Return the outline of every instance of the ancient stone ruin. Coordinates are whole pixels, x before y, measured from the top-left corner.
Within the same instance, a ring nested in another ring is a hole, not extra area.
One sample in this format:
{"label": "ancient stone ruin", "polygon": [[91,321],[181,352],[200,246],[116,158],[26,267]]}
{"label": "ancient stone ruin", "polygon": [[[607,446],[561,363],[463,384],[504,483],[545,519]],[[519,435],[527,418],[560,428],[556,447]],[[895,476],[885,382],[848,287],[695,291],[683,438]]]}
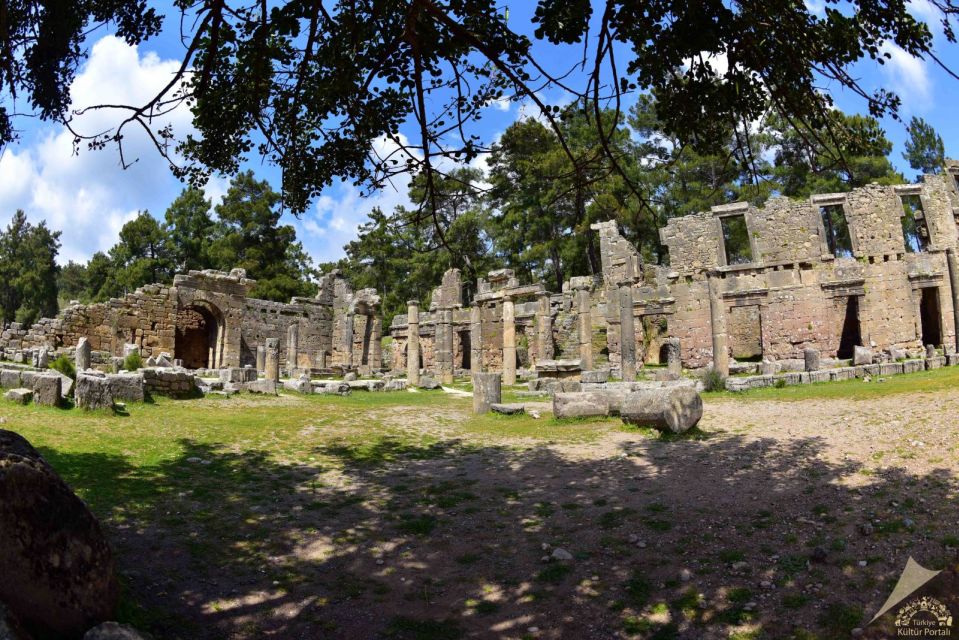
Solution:
{"label": "ancient stone ruin", "polygon": [[[541,283],[521,284],[510,270],[494,271],[478,282],[472,305],[464,302],[459,271],[448,270],[427,311],[412,300],[408,314],[396,316],[389,330],[394,339],[392,369],[402,373],[411,362],[444,380],[473,371],[501,371],[503,384],[514,384],[519,370],[538,380],[606,382],[604,370],[629,381],[644,364],[669,364],[660,376],[675,379],[681,368],[696,369],[711,365],[724,374],[732,372],[777,373],[787,371],[809,372],[848,363],[857,366],[895,363],[908,357],[933,358],[955,353],[959,279],[956,261],[959,164],[943,175],[928,175],[918,184],[891,186],[870,185],[847,193],[817,195],[803,202],[776,197],[760,207],[740,202],[669,220],[660,238],[669,253],[668,266],[646,264],[612,221],[592,225],[599,235],[603,271],[594,276],[572,277],[559,292],[549,293]],[[559,381],[553,389],[567,391]]]}
{"label": "ancient stone ruin", "polygon": [[44,319],[27,329],[13,323],[0,334],[0,346],[6,359],[24,362],[24,354],[42,349],[73,354],[74,346],[83,341],[77,360],[90,367],[90,351],[97,355],[92,361],[102,363],[105,358],[125,356],[130,350],[136,350],[147,360],[169,358],[188,369],[214,369],[251,366],[265,373],[266,359],[257,355],[271,339],[277,341],[279,364],[289,376],[295,371],[357,371],[368,374],[381,368],[381,320],[378,295],[371,288],[355,292],[338,271],[322,276],[316,298],[294,298],[287,304],[250,298],[248,293],[256,281],[246,278],[244,270],[236,269],[231,272],[195,271],[175,277],[172,286],[150,285],[125,296],[104,303],[68,306],[56,319]]}
{"label": "ancient stone ruin", "polygon": [[[815,195],[804,202],[777,197],[760,207],[738,202],[670,220],[659,235],[669,257],[668,265],[647,264],[613,221],[594,224],[600,242],[601,272],[568,279],[559,292],[548,292],[542,283],[521,283],[510,269],[494,271],[477,281],[473,300],[466,300],[459,270],[447,270],[425,309],[414,299],[388,329],[393,342],[387,367],[383,365],[380,299],[374,289],[354,291],[338,271],[322,276],[317,296],[276,303],[249,297],[253,282],[242,272],[195,271],[176,276],[172,285],[152,285],[102,304],[71,305],[55,319],[44,319],[29,328],[9,324],[0,335],[0,357],[38,368],[63,352],[82,365],[108,370],[129,353],[139,352],[150,366],[196,372],[230,383],[270,392],[279,384],[295,390],[348,393],[351,388],[374,388],[356,377],[384,376],[375,389],[432,388],[478,372],[499,373],[503,386],[527,378],[532,390],[553,394],[609,388],[611,376],[629,385],[647,365],[657,381],[675,381],[683,371],[712,367],[722,373],[756,374],[727,380],[728,389],[742,389],[783,381],[789,384],[904,372],[956,363],[959,268],[956,262],[959,163],[952,163],[946,174],[925,176],[919,184],[892,186],[870,185],[847,193]],[[184,394],[189,382],[163,372],[147,376],[154,391]],[[125,380],[85,381],[84,386],[108,385],[122,397]],[[488,385],[480,409],[497,404],[498,390]],[[16,387],[42,395],[43,390],[19,377]],[[340,375],[343,380],[314,381],[314,377]]]}

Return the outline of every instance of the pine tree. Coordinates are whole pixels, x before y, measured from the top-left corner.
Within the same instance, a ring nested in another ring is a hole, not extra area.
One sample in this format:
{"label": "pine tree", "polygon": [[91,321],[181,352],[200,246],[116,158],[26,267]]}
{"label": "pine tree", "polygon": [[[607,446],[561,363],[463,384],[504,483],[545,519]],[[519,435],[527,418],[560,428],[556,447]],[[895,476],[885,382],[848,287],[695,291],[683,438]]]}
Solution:
{"label": "pine tree", "polygon": [[907,129],[909,137],[905,144],[906,151],[903,156],[909,163],[911,168],[918,170],[921,174],[937,174],[942,171],[945,164],[945,157],[943,140],[930,125],[924,119],[913,117],[910,121]]}

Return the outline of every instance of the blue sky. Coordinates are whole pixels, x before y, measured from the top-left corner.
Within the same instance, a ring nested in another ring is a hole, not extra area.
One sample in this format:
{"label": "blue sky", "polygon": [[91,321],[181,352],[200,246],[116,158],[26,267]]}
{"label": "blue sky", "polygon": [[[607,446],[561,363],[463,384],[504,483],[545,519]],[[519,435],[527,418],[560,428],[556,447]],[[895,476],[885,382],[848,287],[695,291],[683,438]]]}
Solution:
{"label": "blue sky", "polygon": [[[93,152],[82,148],[75,156],[70,133],[57,126],[32,120],[20,122],[22,141],[7,148],[0,157],[0,225],[5,225],[17,207],[25,210],[32,221],[46,220],[52,228],[62,231],[61,262],[88,259],[95,251],[107,249],[116,242],[119,228],[144,208],[159,217],[183,187],[142,135],[132,134],[127,141],[129,156],[139,158],[131,168],[122,170],[115,149]],[[72,87],[75,107],[102,102],[142,101],[164,84],[180,58],[182,47],[178,38],[178,14],[165,2],[153,3],[167,15],[164,33],[137,48],[129,47],[103,30],[90,36],[91,55]],[[884,66],[863,62],[855,70],[865,88],[887,87],[896,91],[903,99],[902,115],[905,121],[914,115],[927,119],[943,137],[948,155],[959,156],[959,124],[953,116],[959,97],[959,82],[930,62],[917,61],[893,49],[891,61]],[[397,180],[394,187],[370,195],[349,184],[336,184],[328,188],[299,219],[288,216],[286,221],[295,226],[301,241],[317,263],[343,257],[342,248],[375,205],[387,210],[406,202],[405,181]],[[516,103],[491,104],[476,131],[490,141],[529,109]],[[912,13],[932,24],[939,57],[959,70],[959,47],[947,43],[939,31],[932,6],[923,0],[910,3]],[[887,120],[882,123],[895,146],[891,159],[910,179],[914,173],[900,157],[906,136],[903,123]],[[529,19],[533,2],[511,2],[510,26],[521,32],[533,31]],[[77,121],[77,128],[87,133],[105,129],[117,121],[117,114],[100,112]],[[260,177],[279,185],[278,170],[254,159],[246,165]],[[834,94],[839,107],[848,112],[862,112],[863,101],[847,92]],[[207,187],[208,195],[215,200],[224,193],[228,179],[216,176]],[[189,113],[179,112],[170,118],[176,132],[189,132]],[[548,103],[564,101],[561,90],[543,95]],[[806,0],[811,9],[820,13],[824,6],[821,0]]]}

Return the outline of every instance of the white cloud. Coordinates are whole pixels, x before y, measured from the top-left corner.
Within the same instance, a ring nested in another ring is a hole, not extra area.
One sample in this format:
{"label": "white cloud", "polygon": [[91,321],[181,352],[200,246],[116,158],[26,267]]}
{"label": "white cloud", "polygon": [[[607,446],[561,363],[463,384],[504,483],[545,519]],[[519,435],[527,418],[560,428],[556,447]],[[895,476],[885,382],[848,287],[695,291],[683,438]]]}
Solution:
{"label": "white cloud", "polygon": [[[72,134],[63,128],[44,127],[36,132],[31,144],[6,149],[0,159],[0,225],[18,208],[24,209],[32,222],[46,220],[49,227],[62,232],[60,261],[88,259],[95,251],[107,249],[115,243],[121,226],[136,215],[137,210],[152,204],[156,207],[165,206],[181,187],[144,133],[130,125],[124,132],[124,153],[130,168],[123,170],[116,149],[90,151],[82,144],[75,155]],[[168,82],[179,63],[161,60],[153,53],[143,53],[112,36],[104,36],[92,47],[89,59],[72,84],[73,109],[79,109],[101,103],[139,104],[151,97]],[[74,120],[75,131],[88,134],[109,130],[122,119],[122,111],[90,111]],[[190,113],[184,109],[178,109],[156,125],[171,123],[180,136],[190,129]]]}
{"label": "white cloud", "polygon": [[[337,182],[327,193],[317,198],[312,207],[297,224],[298,232],[304,232],[304,243],[311,252],[315,262],[319,263],[337,260],[344,255],[343,248],[348,242],[356,238],[359,227],[368,221],[370,212],[378,206],[387,215],[400,205],[408,207],[413,206],[408,197],[408,190],[411,178],[404,173],[390,180],[381,190],[367,195],[357,186],[341,181]],[[374,152],[381,158],[391,157],[403,163],[407,157],[398,151],[399,146],[393,141],[382,136],[374,144]],[[397,137],[403,145],[407,144],[407,138],[401,134]]]}
{"label": "white cloud", "polygon": [[923,111],[932,98],[932,87],[927,67],[924,61],[914,57],[895,44],[887,42],[882,47],[881,52],[890,56],[881,67],[883,75],[887,80],[891,89],[897,93],[902,100],[903,109],[906,113]]}

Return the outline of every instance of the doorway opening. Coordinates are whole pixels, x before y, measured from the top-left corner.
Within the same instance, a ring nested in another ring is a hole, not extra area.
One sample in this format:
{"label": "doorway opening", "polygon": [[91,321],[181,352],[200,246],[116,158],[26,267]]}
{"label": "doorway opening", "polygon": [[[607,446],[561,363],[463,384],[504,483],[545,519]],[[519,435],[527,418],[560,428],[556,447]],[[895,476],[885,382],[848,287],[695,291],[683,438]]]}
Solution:
{"label": "doorway opening", "polygon": [[921,288],[920,315],[922,344],[938,346],[942,344],[941,325],[940,320],[941,319],[938,290],[936,287]]}
{"label": "doorway opening", "polygon": [[837,353],[838,358],[844,359],[853,357],[854,347],[861,345],[861,335],[859,315],[859,300],[858,296],[849,296],[846,300],[842,329],[839,347]]}
{"label": "doorway opening", "polygon": [[195,305],[178,311],[176,325],[174,349],[174,358],[182,360],[184,367],[191,369],[206,368],[214,368],[218,366],[217,357],[219,352],[222,322],[216,309]]}
{"label": "doorway opening", "polygon": [[471,338],[470,331],[460,331],[459,334],[461,358],[461,362],[460,366],[462,369],[469,370],[471,369]]}

